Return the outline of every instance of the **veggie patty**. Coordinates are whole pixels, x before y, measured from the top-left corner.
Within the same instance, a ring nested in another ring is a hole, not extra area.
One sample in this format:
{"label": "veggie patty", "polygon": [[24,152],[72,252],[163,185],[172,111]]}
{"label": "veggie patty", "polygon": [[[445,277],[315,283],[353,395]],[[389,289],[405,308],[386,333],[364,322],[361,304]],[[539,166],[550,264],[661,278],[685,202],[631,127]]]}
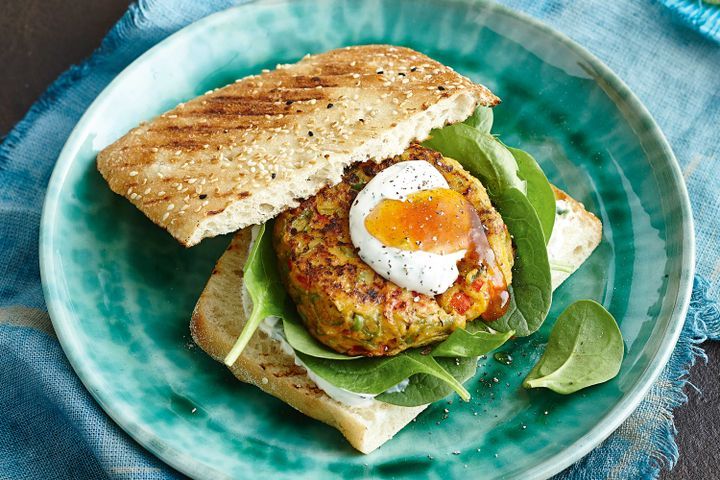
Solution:
{"label": "veggie patty", "polygon": [[[491,320],[503,314],[507,301],[507,290],[493,287],[493,267],[499,270],[507,285],[511,283],[513,253],[510,235],[500,216],[491,203],[483,185],[456,162],[434,151],[413,143],[403,154],[379,163],[370,161],[348,167],[341,183],[325,188],[296,207],[279,215],[275,223],[273,242],[279,261],[281,277],[309,332],[322,343],[339,352],[351,355],[378,356],[394,355],[409,348],[423,346],[443,340],[458,328],[464,328],[467,322],[480,317]],[[454,284],[445,292],[434,297],[407,290],[381,277],[359,257],[351,241],[348,220],[350,207],[357,194],[371,178],[389,165],[408,160],[425,160],[435,167],[446,179],[451,189],[461,194],[475,208],[494,256],[494,265],[489,266],[470,253],[458,263],[459,275]]]}

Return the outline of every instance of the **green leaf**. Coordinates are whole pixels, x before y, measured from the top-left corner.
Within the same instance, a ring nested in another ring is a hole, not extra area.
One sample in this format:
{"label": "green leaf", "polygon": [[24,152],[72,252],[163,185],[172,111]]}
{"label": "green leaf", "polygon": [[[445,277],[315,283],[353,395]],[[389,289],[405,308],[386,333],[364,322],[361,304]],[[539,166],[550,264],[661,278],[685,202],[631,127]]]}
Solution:
{"label": "green leaf", "polygon": [[569,306],[559,317],[550,335],[546,350],[542,357],[522,383],[525,388],[535,388],[544,387],[561,394],[569,394],[592,385],[598,384],[614,378],[620,369],[624,353],[624,346],[621,332],[613,316],[600,304],[591,300],[580,300]]}
{"label": "green leaf", "polygon": [[541,223],[546,244],[548,243],[554,226],[556,207],[556,202],[554,193],[547,178],[538,164],[530,154],[522,150],[510,147],[507,147],[514,157],[519,168],[518,174],[526,183],[527,197],[537,214]]}
{"label": "green leaf", "polygon": [[483,133],[468,125],[460,123],[433,130],[429,139],[423,143],[426,147],[439,151],[444,155],[458,161],[474,176],[481,180],[491,196],[497,195],[509,188],[515,188],[524,193],[526,189],[525,182],[518,176],[518,166],[512,154],[494,137],[487,133]]}
{"label": "green leaf", "polygon": [[[429,404],[446,397],[452,393],[453,389],[447,383],[427,374],[417,374],[409,377],[409,384],[402,392],[384,393],[378,395],[375,399],[391,404],[411,407]],[[466,358],[436,358],[437,363],[451,374],[458,382],[463,383],[475,374],[477,367],[477,357],[468,357]]]}
{"label": "green leaf", "polygon": [[272,222],[260,226],[243,270],[244,285],[252,301],[252,311],[240,335],[223,362],[228,366],[233,365],[262,321],[269,316],[276,316],[282,318],[297,316],[296,310],[288,296],[281,282],[277,267],[277,258],[271,243]]}
{"label": "green leaf", "polygon": [[510,295],[510,303],[506,315],[488,324],[495,330],[503,332],[514,330],[517,337],[527,336],[536,331],[543,323],[551,305],[552,297],[551,272],[542,229],[538,216],[524,194],[516,189],[508,189],[501,195],[493,199],[514,240],[517,252],[513,268],[513,276],[512,283],[509,287]]}
{"label": "green leaf", "polygon": [[398,355],[389,357],[363,358],[351,361],[338,361],[314,357],[297,352],[298,357],[314,373],[334,385],[352,392],[372,394],[381,394],[391,387],[412,376],[421,373],[430,375],[450,386],[464,400],[469,400],[470,395],[465,388],[430,355],[423,355],[417,350],[408,350]]}
{"label": "green leaf", "polygon": [[[534,158],[528,153],[522,150],[510,147],[500,141],[496,140],[511,153],[515,160],[517,167],[516,172],[518,177],[526,183],[526,194],[537,213],[542,225],[546,244],[549,240],[555,220],[555,197],[552,189],[544,173]],[[479,106],[472,115],[462,123],[473,128],[482,134],[490,134],[493,121],[493,109],[486,107]],[[495,163],[499,159],[504,162],[503,153],[499,155],[490,151],[486,151],[487,157]],[[514,181],[506,177],[508,185],[512,185]],[[479,177],[484,181],[488,181],[487,175]],[[442,148],[449,149],[448,145],[442,145]],[[506,172],[512,172],[512,168],[508,168]],[[425,142],[429,145],[433,140]],[[445,155],[455,158],[449,153]],[[503,174],[503,169],[497,173]],[[481,148],[486,144],[480,143]],[[465,132],[457,131],[456,134]],[[432,135],[437,136],[436,131]]]}
{"label": "green leaf", "polygon": [[514,335],[514,331],[492,333],[486,330],[482,330],[472,333],[464,329],[456,329],[449,337],[434,348],[430,354],[434,357],[478,357],[498,348]]}
{"label": "green leaf", "polygon": [[470,117],[467,118],[463,123],[470,126],[483,133],[490,133],[493,122],[493,110],[489,107],[479,106]]}
{"label": "green leaf", "polygon": [[355,356],[350,356],[339,353],[331,349],[314,338],[308,331],[304,324],[295,317],[283,317],[283,327],[286,340],[292,346],[295,351],[314,357],[344,361],[357,359],[363,357]]}
{"label": "green leaf", "polygon": [[[482,181],[514,240],[516,248],[516,257],[513,269],[513,281],[510,287],[511,301],[508,311],[503,317],[490,323],[493,329],[504,332],[514,330],[516,336],[527,336],[537,330],[542,324],[549,310],[552,296],[551,273],[547,255],[545,234],[538,214],[526,195],[528,187],[525,181],[520,178],[518,164],[512,153],[500,142],[490,135],[484,134],[466,124],[455,124],[432,132],[431,137],[424,145],[458,161],[467,170]],[[542,188],[533,186],[533,197],[539,196],[544,199],[538,208],[546,217],[547,213],[545,194]],[[527,158],[523,157],[525,175],[535,183],[541,183],[538,176],[534,174]],[[554,202],[552,210],[554,216]]]}

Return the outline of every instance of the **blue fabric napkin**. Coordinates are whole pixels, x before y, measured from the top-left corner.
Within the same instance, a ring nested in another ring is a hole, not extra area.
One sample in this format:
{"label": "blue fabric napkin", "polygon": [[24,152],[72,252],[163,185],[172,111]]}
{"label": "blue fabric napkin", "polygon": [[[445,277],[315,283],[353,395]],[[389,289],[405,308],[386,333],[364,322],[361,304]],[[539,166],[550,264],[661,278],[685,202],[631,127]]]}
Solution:
{"label": "blue fabric napkin", "polygon": [[666,6],[672,10],[678,19],[684,22],[690,27],[695,29],[702,34],[720,43],[720,4],[711,4],[701,0],[659,0]]}
{"label": "blue fabric napkin", "polygon": [[[53,165],[72,128],[93,99],[126,65],[163,38],[199,18],[237,3],[227,0],[144,0],[130,8],[90,59],[66,72],[55,82],[0,145],[0,267],[0,402],[3,416],[0,426],[0,478],[175,478],[181,476],[145,451],[125,434],[100,409],[74,375],[56,341],[44,305],[38,269],[38,229],[43,196]],[[678,457],[671,411],[686,400],[683,390],[689,366],[704,355],[698,344],[709,338],[720,339],[720,310],[717,303],[720,291],[720,180],[715,172],[720,156],[717,128],[720,123],[720,93],[717,88],[720,47],[673,21],[672,15],[657,2],[630,0],[573,2],[569,0],[503,0],[504,4],[538,17],[590,49],[620,75],[647,106],[668,137],[683,168],[695,214],[699,261],[690,311],[679,342],[667,367],[637,411],[600,447],[559,476],[570,479],[621,478],[654,478],[662,467],[671,468]]]}

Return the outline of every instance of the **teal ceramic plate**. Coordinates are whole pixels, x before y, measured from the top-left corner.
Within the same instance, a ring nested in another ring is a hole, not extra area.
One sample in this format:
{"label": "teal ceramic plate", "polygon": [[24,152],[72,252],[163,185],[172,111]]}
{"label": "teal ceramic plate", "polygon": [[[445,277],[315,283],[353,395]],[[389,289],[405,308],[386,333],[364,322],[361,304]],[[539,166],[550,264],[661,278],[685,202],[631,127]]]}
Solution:
{"label": "teal ceramic plate", "polygon": [[[692,227],[688,199],[676,161],[649,114],[621,81],[595,58],[574,43],[533,20],[491,4],[460,1],[379,0],[364,2],[333,0],[302,0],[294,2],[250,4],[216,14],[184,29],[146,53],[117,77],[88,109],[65,146],[51,180],[42,222],[41,260],[46,299],[57,332],[67,356],[85,385],[111,417],[142,445],[179,470],[195,477],[217,478],[252,475],[259,478],[389,477],[458,478],[462,476],[535,478],[549,476],[577,460],[609,435],[633,410],[667,361],[681,328],[688,303],[694,261]],[[335,430],[303,416],[277,400],[235,380],[228,371],[192,345],[187,326],[196,299],[229,238],[211,239],[192,249],[184,249],[120,197],[111,193],[95,169],[95,154],[133,126],[183,101],[240,77],[339,46],[376,42],[406,45],[430,55],[485,84],[504,99],[496,111],[496,130],[507,144],[520,146],[536,156],[552,181],[586,204],[604,223],[603,243],[581,269],[557,291],[549,321],[536,336],[512,342],[506,349],[516,360],[509,367],[488,358],[468,385],[474,396],[470,404],[453,397],[434,405],[379,450],[366,457],[354,451]],[[521,389],[520,382],[539,356],[555,316],[574,299],[591,297],[603,303],[618,319],[625,339],[626,356],[618,378],[571,396]]]}

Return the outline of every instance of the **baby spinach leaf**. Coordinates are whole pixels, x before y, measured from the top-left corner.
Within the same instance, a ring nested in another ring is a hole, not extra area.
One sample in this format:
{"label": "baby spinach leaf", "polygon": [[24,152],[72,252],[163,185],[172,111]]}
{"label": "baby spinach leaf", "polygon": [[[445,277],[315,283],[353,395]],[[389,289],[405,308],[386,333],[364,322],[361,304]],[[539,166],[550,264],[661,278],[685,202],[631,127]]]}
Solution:
{"label": "baby spinach leaf", "polygon": [[272,221],[260,226],[243,269],[243,275],[244,285],[247,290],[252,301],[252,311],[241,333],[223,362],[228,366],[233,365],[262,321],[269,316],[276,316],[282,318],[288,318],[298,316],[295,307],[289,297],[281,281],[277,267],[277,258],[273,248],[271,239]]}
{"label": "baby spinach leaf", "polygon": [[541,223],[546,244],[548,243],[554,226],[556,203],[554,193],[545,175],[540,167],[533,157],[528,153],[522,150],[510,147],[507,147],[517,162],[519,169],[518,173],[521,179],[525,180],[527,187],[527,191],[526,196],[535,210]]}
{"label": "baby spinach leaf", "polygon": [[485,330],[480,330],[472,333],[465,329],[457,329],[444,341],[435,346],[431,353],[432,357],[477,357],[487,353],[499,347],[514,335],[514,331],[500,332],[491,333]]}
{"label": "baby spinach leaf", "polygon": [[525,379],[522,385],[526,388],[546,387],[560,394],[570,394],[586,387],[604,382],[616,376],[620,369],[624,353],[624,346],[621,332],[613,316],[600,304],[591,300],[580,300],[569,306],[559,317],[550,335],[547,347],[542,357]]}
{"label": "baby spinach leaf", "polygon": [[471,174],[481,180],[491,196],[497,195],[508,188],[515,188],[524,193],[526,189],[525,182],[518,176],[518,166],[512,154],[494,137],[487,133],[482,133],[475,128],[465,124],[459,123],[432,131],[430,139],[425,141],[424,145],[460,162]]}
{"label": "baby spinach leaf", "polygon": [[510,304],[504,316],[489,324],[495,330],[503,332],[514,330],[516,336],[527,336],[534,332],[542,325],[551,305],[552,297],[551,275],[547,251],[540,221],[534,209],[522,192],[511,188],[493,200],[512,236],[516,247],[516,254],[513,270],[512,283],[509,287],[510,295]]}
{"label": "baby spinach leaf", "polygon": [[314,357],[337,360],[353,360],[363,357],[345,355],[337,352],[331,349],[314,338],[308,331],[304,324],[296,317],[283,317],[283,327],[286,340],[292,346],[294,350]]}
{"label": "baby spinach leaf", "polygon": [[493,110],[489,107],[479,106],[470,117],[467,118],[463,123],[470,126],[483,133],[490,133],[493,122]]}
{"label": "baby spinach leaf", "polygon": [[[417,374],[409,377],[409,384],[402,392],[384,393],[378,395],[375,399],[391,404],[410,407],[429,404],[446,397],[454,391],[447,383],[427,374]],[[475,374],[477,366],[477,357],[467,357],[465,358],[436,358],[437,363],[451,374],[458,382],[463,383]]]}
{"label": "baby spinach leaf", "polygon": [[[526,195],[535,209],[542,224],[546,245],[549,240],[555,218],[555,199],[553,191],[543,171],[533,157],[528,153],[519,149],[509,147],[500,141],[496,140],[512,154],[517,165],[517,176],[526,183]],[[493,109],[481,106],[462,123],[473,128],[482,134],[490,134],[493,121]],[[497,161],[498,158],[502,159],[502,153],[499,157],[491,151],[486,151],[491,161]],[[487,177],[480,177],[482,181],[487,181]],[[425,143],[430,145],[432,139]],[[455,134],[462,133],[460,129]],[[483,143],[481,147],[487,145]],[[455,158],[448,153],[450,157]]]}
{"label": "baby spinach leaf", "polygon": [[357,393],[379,394],[402,381],[417,374],[427,374],[447,384],[464,400],[469,400],[470,395],[458,380],[449,373],[430,355],[423,355],[417,350],[408,350],[398,355],[389,357],[363,358],[351,361],[338,361],[314,357],[296,352],[301,361],[316,374],[335,386]]}
{"label": "baby spinach leaf", "polygon": [[[501,215],[515,241],[516,253],[511,290],[511,303],[505,315],[491,324],[493,329],[506,332],[514,329],[516,336],[526,336],[537,330],[543,322],[549,310],[552,293],[550,268],[547,255],[545,235],[538,211],[547,217],[547,192],[541,185],[541,180],[534,170],[532,157],[520,155],[524,174],[534,184],[532,197],[539,197],[537,212],[527,196],[528,183],[520,177],[518,163],[513,155],[504,145],[489,134],[484,134],[466,124],[456,124],[431,132],[431,138],[423,144],[459,161],[463,167],[483,182],[493,203]],[[554,202],[551,210],[554,214]],[[551,229],[549,222],[546,228]]]}

